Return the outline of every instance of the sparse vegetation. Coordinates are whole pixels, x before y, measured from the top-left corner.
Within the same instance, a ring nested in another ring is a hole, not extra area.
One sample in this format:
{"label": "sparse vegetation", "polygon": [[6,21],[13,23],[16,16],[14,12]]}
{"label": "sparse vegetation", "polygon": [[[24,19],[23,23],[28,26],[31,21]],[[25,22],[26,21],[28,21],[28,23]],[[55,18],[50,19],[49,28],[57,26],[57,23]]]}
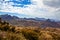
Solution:
{"label": "sparse vegetation", "polygon": [[48,28],[50,27],[45,28],[35,27],[19,27],[13,26],[8,23],[4,21],[1,21],[1,18],[0,20],[0,40],[60,40],[60,28]]}

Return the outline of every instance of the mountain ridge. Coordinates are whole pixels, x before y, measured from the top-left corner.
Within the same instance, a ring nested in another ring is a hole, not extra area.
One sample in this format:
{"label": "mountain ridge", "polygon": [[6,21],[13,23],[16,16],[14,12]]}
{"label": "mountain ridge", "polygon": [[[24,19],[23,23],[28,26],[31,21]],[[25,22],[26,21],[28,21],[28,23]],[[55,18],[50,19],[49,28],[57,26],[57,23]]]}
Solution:
{"label": "mountain ridge", "polygon": [[3,15],[0,15],[0,18],[3,20],[8,22],[13,25],[18,26],[23,26],[27,27],[30,26],[35,27],[33,26],[40,27],[60,27],[60,21],[59,23],[54,21],[55,20],[51,21],[50,19],[40,18],[20,18],[16,16],[12,16],[7,14]]}

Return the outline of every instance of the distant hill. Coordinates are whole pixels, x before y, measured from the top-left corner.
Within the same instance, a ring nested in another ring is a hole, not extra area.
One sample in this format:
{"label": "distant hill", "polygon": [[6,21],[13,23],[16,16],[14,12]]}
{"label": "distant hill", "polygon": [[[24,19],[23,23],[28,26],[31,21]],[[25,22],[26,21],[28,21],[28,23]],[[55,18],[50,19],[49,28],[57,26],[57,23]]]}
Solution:
{"label": "distant hill", "polygon": [[24,27],[32,26],[33,27],[59,27],[60,29],[60,22],[55,22],[54,20],[52,21],[51,19],[39,18],[20,18],[16,16],[12,16],[7,14],[3,15],[0,15],[0,18],[3,20],[8,22],[12,25]]}

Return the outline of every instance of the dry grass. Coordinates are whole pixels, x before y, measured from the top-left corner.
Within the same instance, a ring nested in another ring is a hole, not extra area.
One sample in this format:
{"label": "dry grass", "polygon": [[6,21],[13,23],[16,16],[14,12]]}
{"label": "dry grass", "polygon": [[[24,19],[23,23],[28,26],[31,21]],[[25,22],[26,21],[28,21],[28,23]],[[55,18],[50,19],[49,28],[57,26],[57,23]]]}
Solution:
{"label": "dry grass", "polygon": [[35,27],[20,27],[12,26],[5,22],[6,23],[3,22],[1,23],[0,24],[0,40],[60,40],[60,28],[48,28],[50,27],[45,28]]}

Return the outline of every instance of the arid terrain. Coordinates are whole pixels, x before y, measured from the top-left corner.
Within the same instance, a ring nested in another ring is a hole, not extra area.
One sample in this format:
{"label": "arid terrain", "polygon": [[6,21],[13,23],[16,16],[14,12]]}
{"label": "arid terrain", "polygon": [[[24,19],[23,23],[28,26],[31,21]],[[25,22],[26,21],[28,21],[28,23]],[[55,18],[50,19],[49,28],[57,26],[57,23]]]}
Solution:
{"label": "arid terrain", "polygon": [[32,28],[32,26],[24,27],[19,26],[21,27],[14,26],[10,24],[7,22],[1,20],[1,17],[0,20],[0,40],[60,40],[60,28],[56,28],[48,27],[42,28],[35,26],[36,27],[33,26]]}
{"label": "arid terrain", "polygon": [[60,0],[0,0],[0,40],[60,40]]}

